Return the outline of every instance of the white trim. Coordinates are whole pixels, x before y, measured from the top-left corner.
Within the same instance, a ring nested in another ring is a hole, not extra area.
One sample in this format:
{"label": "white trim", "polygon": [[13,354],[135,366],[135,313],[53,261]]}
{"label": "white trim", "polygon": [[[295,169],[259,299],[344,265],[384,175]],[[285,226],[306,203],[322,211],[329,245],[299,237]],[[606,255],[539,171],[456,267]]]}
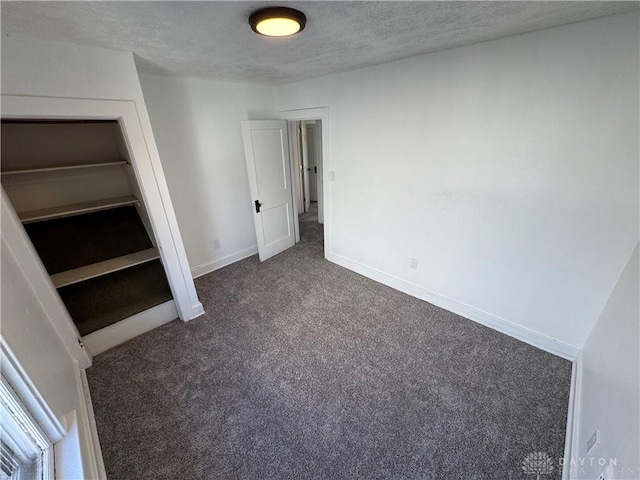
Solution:
{"label": "white trim", "polygon": [[300,173],[297,160],[299,155],[298,131],[294,122],[295,121],[287,121],[287,126],[289,137],[289,148],[290,154],[289,158],[290,168],[290,181],[292,186],[294,219],[294,226],[295,240],[296,244],[300,242],[299,216],[299,207],[298,207],[300,196]]}
{"label": "white trim", "polygon": [[20,398],[28,411],[43,430],[46,436],[54,443],[63,439],[66,434],[67,430],[50,408],[29,377],[8,345],[2,337],[0,337],[0,369],[3,375]]}
{"label": "white trim", "polygon": [[[329,117],[329,107],[316,107],[314,108],[308,108],[279,111],[279,118],[289,121],[300,120],[321,120],[322,160],[323,196],[325,258],[328,258],[329,252],[332,252],[332,237],[331,233],[332,229],[331,214],[331,188],[332,184],[330,180],[331,167]],[[295,222],[298,222],[298,211],[294,211]]]}
{"label": "white trim", "polygon": [[78,391],[80,398],[80,414],[78,419],[82,426],[82,437],[84,441],[83,456],[83,469],[87,474],[85,466],[88,466],[89,475],[85,475],[85,478],[104,480],[108,479],[107,478],[99,440],[98,433],[87,379],[85,370],[80,368],[76,363],[76,380],[78,387]]}
{"label": "white trim", "polygon": [[198,265],[190,269],[194,279],[229,265],[236,262],[257,254],[258,253],[257,244],[250,247],[242,250],[241,250],[204,264]]}
{"label": "white trim", "polygon": [[[140,112],[135,101],[12,95],[2,94],[2,116],[9,118],[89,119],[117,120],[122,128],[125,142],[130,154],[132,168],[135,173],[151,223],[180,318],[186,321],[203,314],[204,310],[197,297],[182,240],[164,176],[151,131],[145,131],[142,123],[145,111]],[[58,321],[57,330],[66,328]],[[28,241],[23,231],[22,243]],[[82,366],[87,367],[91,360],[85,361]],[[73,359],[78,357],[72,353]]]}
{"label": "white trim", "polygon": [[37,173],[73,170],[91,169],[96,168],[101,168],[120,165],[124,165],[128,163],[125,159],[118,161],[90,164],[62,165],[57,166],[34,168],[14,170],[7,170],[0,172],[0,176],[11,175],[27,175]]}
{"label": "white trim", "polygon": [[326,252],[325,257],[330,261],[383,284],[412,296],[428,302],[517,339],[553,354],[572,361],[577,357],[579,350],[576,348],[496,316],[411,283],[331,252]]}
{"label": "white trim", "polygon": [[81,203],[40,209],[21,212],[18,215],[23,224],[75,215],[83,213],[90,213],[117,207],[129,205],[137,203],[139,200],[132,196],[125,196],[123,197],[104,199]]}
{"label": "white trim", "polygon": [[51,275],[51,278],[56,288],[59,288],[81,282],[111,273],[119,271],[154,260],[159,259],[159,253],[157,248],[150,248],[117,257]]}
{"label": "white trim", "polygon": [[571,458],[573,431],[573,422],[574,418],[573,415],[574,411],[575,395],[576,363],[577,362],[573,362],[569,396],[568,409],[566,421],[565,438],[565,442],[563,456],[564,461],[562,465],[562,480],[569,480],[570,470],[570,462],[566,460]]}
{"label": "white trim", "polygon": [[85,346],[89,351],[94,356],[151,330],[174,320],[178,318],[178,313],[174,301],[171,300],[134,315],[111,325],[84,336],[82,340]]}
{"label": "white trim", "polygon": [[567,418],[567,426],[564,458],[565,462],[563,470],[562,480],[570,480],[577,479],[577,471],[571,472],[570,466],[572,458],[577,461],[580,457],[579,446],[579,423],[581,407],[581,396],[583,376],[583,351],[579,351],[573,366],[572,375],[572,381],[570,393],[568,417]]}
{"label": "white trim", "polygon": [[[132,165],[136,174],[141,191],[146,200],[147,209],[160,251],[163,265],[167,271],[180,320],[187,321],[198,317],[204,314],[204,309],[196,293],[179,227],[160,160],[155,141],[150,130],[150,138],[144,135],[141,115],[135,102],[131,102],[135,110],[138,130],[131,131],[141,136],[138,140],[144,142],[146,154],[143,158],[149,162],[139,162],[135,155],[131,155]],[[127,137],[127,130],[123,128],[126,142],[132,154],[136,145],[135,139]],[[152,177],[154,181],[153,188],[145,188],[145,178],[151,187]],[[152,207],[156,210],[155,215],[151,213]],[[144,113],[148,120],[148,115],[145,107]],[[123,117],[120,122],[125,122]]]}
{"label": "white trim", "polygon": [[0,384],[0,396],[4,404],[0,408],[0,419],[2,426],[3,443],[7,444],[14,454],[21,460],[34,454],[42,453],[41,474],[41,479],[54,480],[54,453],[53,444],[19,396],[8,380],[3,375]]}

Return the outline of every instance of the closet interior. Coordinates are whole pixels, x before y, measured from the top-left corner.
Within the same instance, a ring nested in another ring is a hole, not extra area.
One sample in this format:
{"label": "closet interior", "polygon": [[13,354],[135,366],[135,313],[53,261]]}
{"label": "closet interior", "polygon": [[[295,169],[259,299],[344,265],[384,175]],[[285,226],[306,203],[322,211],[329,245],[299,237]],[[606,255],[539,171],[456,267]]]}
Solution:
{"label": "closet interior", "polygon": [[158,305],[173,299],[153,232],[120,125],[117,121],[77,120],[5,120],[1,124],[1,177],[3,187],[81,336],[89,334]]}

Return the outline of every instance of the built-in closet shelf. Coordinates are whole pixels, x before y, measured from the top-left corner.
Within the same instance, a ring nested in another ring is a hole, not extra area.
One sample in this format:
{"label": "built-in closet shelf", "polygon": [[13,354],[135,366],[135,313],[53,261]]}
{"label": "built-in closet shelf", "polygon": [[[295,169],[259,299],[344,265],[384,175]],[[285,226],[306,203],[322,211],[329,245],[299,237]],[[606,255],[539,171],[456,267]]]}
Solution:
{"label": "built-in closet shelf", "polygon": [[2,168],[0,172],[3,187],[56,290],[81,337],[171,301],[173,297],[153,231],[151,215],[144,203],[125,135],[117,120],[105,121],[79,120],[29,120],[17,122],[0,122]]}
{"label": "built-in closet shelf", "polygon": [[57,289],[59,294],[76,325],[81,336],[88,334],[172,299],[172,295],[162,263],[157,259],[122,270]]}
{"label": "built-in closet shelf", "polygon": [[23,223],[35,222],[38,221],[64,217],[99,211],[134,204],[140,202],[135,196],[125,196],[123,197],[112,198],[75,204],[21,212],[17,213],[20,219]]}
{"label": "built-in closet shelf", "polygon": [[124,160],[121,161],[107,162],[88,164],[81,164],[65,165],[41,167],[36,167],[27,169],[11,170],[1,172],[2,175],[15,175],[62,171],[68,170],[87,169],[91,168],[115,166],[128,164],[128,162]]}
{"label": "built-in closet shelf", "polygon": [[159,253],[157,248],[152,248],[122,256],[82,267],[52,275],[51,278],[56,288],[60,288],[97,277],[145,263],[159,258]]}

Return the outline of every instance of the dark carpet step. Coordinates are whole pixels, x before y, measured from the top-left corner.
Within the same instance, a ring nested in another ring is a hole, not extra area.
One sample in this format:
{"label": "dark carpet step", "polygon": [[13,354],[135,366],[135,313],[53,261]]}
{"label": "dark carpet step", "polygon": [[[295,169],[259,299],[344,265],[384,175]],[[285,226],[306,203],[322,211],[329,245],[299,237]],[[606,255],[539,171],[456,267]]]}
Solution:
{"label": "dark carpet step", "polygon": [[172,296],[163,266],[159,260],[147,263],[58,289],[58,291],[81,335],[83,336],[112,324],[172,299]]}
{"label": "dark carpet step", "polygon": [[140,251],[154,247],[135,207],[128,206],[86,214],[26,224],[25,229],[49,274],[51,275]]}

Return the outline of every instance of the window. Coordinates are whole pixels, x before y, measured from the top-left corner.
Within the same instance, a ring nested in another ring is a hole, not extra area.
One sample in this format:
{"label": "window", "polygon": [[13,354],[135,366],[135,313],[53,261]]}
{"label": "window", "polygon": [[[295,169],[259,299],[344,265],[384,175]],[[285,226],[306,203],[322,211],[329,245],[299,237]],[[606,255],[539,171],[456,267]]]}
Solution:
{"label": "window", "polygon": [[3,376],[0,385],[0,480],[46,480],[53,479],[53,449],[51,443],[27,411],[17,395]]}

